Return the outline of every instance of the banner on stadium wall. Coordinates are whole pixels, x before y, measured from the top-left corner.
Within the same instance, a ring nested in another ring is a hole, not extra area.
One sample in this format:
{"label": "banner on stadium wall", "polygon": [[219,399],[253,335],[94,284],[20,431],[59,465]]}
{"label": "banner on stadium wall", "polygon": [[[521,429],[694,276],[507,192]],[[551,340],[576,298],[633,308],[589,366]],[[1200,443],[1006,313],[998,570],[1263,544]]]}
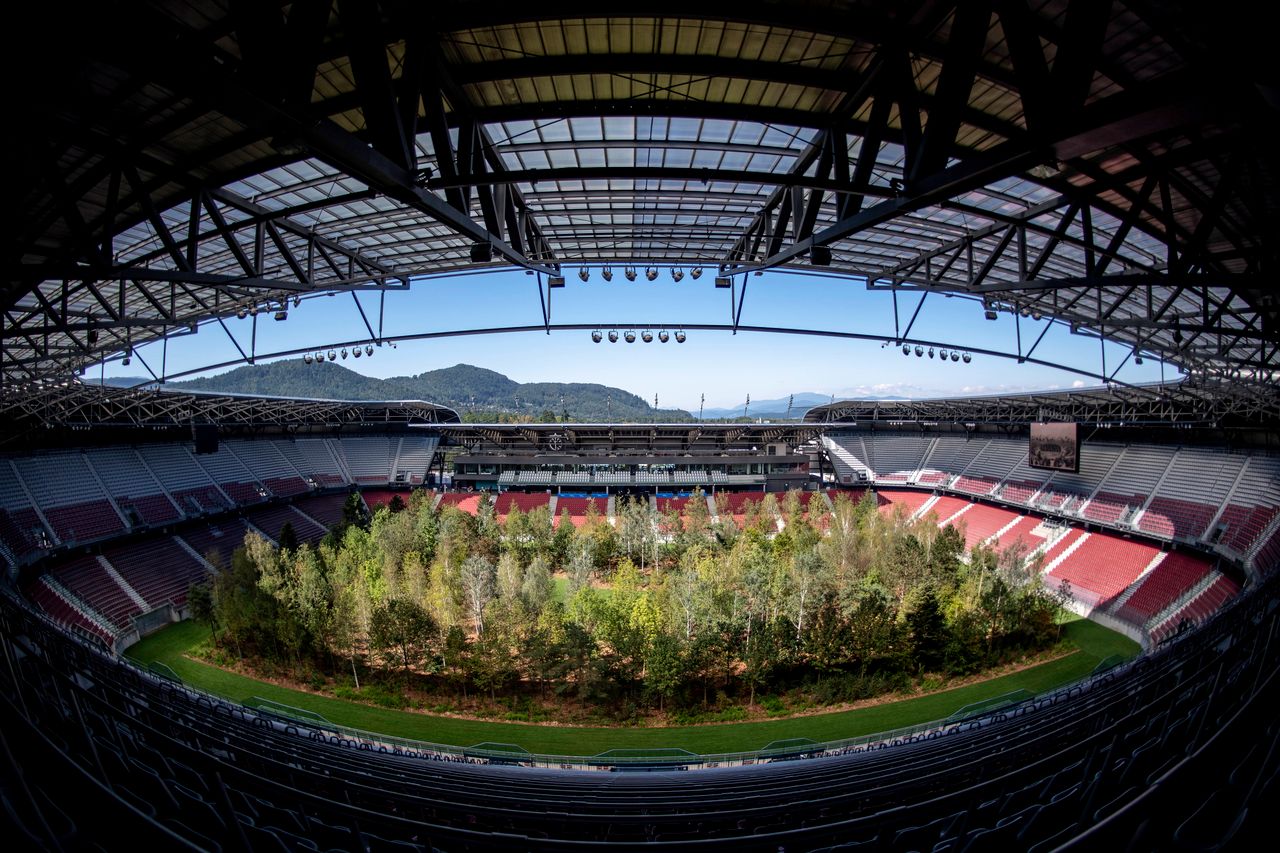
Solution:
{"label": "banner on stadium wall", "polygon": [[1032,468],[1075,473],[1079,472],[1079,431],[1077,423],[1031,423],[1028,454],[1028,465]]}

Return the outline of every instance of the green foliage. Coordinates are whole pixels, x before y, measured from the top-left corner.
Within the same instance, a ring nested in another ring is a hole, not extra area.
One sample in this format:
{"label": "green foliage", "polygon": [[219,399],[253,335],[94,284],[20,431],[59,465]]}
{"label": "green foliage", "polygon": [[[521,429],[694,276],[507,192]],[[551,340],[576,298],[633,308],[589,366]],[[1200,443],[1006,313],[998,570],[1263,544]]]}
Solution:
{"label": "green foliage", "polygon": [[[1053,645],[1060,638],[1059,601],[1039,586],[1036,572],[1021,555],[977,549],[963,561],[963,531],[879,513],[873,497],[839,495],[828,518],[820,497],[804,512],[798,494],[751,505],[739,530],[720,497],[721,523],[710,526],[705,501],[694,501],[684,519],[658,518],[648,500],[619,500],[615,527],[593,512],[581,528],[563,520],[557,529],[545,507],[498,520],[491,499],[482,501],[477,517],[414,496],[400,512],[380,508],[366,523],[350,523],[315,546],[278,547],[250,534],[205,600],[193,589],[191,611],[212,627],[218,653],[259,660],[282,671],[313,673],[321,669],[356,691],[370,689],[369,678],[469,703],[560,696],[582,700],[610,718],[633,722],[645,707],[694,716],[754,704],[759,693],[769,714],[778,714],[778,694],[811,689],[814,702],[846,702],[910,688],[914,678],[963,676]],[[497,712],[489,703],[487,713],[529,715],[516,707]]]}

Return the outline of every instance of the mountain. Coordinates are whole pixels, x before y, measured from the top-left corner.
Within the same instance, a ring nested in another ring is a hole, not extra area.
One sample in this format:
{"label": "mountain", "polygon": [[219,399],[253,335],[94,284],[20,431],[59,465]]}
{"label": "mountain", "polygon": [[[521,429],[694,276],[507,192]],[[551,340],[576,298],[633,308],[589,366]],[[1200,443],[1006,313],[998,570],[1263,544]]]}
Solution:
{"label": "mountain", "polygon": [[[752,399],[747,415],[751,418],[786,418],[789,398],[783,398],[759,400]],[[794,400],[791,404],[791,418],[800,418],[809,408],[831,402],[831,396],[810,392],[794,393]],[[735,418],[743,416],[743,405],[732,408],[706,408],[703,413],[705,419]]]}
{"label": "mountain", "polygon": [[[327,362],[307,365],[295,359],[260,365],[245,365],[215,376],[168,383],[166,389],[348,400],[384,400],[417,399],[448,406],[475,420],[496,420],[503,414],[539,420],[547,410],[558,416],[567,411],[571,420],[586,422],[687,422],[693,419],[688,412],[674,409],[656,410],[640,397],[624,390],[597,384],[573,383],[518,383],[495,371],[463,364],[419,374],[381,379],[365,376],[340,365]],[[134,385],[147,381],[141,378],[107,379],[110,385]]]}
{"label": "mountain", "polygon": [[388,381],[362,375],[336,364],[328,363],[306,365],[296,359],[260,365],[246,365],[216,376],[170,383],[169,388],[231,393],[346,400],[413,399],[414,395]]}
{"label": "mountain", "polygon": [[518,383],[497,372],[469,365],[461,364],[408,377],[394,377],[388,381],[408,389],[413,397],[451,406],[461,412],[471,412],[482,420],[486,412],[507,412],[537,417],[548,411],[558,416],[567,411],[571,420],[586,422],[625,421],[664,422],[685,422],[692,419],[687,411],[655,409],[640,397],[624,390],[598,384],[576,383]]}

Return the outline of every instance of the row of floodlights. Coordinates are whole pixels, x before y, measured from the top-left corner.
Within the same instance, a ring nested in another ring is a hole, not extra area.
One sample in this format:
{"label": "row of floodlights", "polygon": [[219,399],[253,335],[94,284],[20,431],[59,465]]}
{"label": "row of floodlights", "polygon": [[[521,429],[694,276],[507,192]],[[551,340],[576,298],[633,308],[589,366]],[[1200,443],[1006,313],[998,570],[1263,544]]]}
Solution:
{"label": "row of floodlights", "polygon": [[[267,312],[271,311],[270,304],[260,309],[256,303],[251,304],[244,304],[237,308],[236,315],[238,319],[244,319],[250,316],[256,317],[260,310]],[[277,321],[283,321],[288,319],[288,301],[280,301],[278,308],[274,311],[274,319]],[[301,300],[300,296],[296,296],[292,299],[294,308],[299,307]]]}
{"label": "row of floodlights", "polygon": [[920,345],[915,345],[913,349],[911,344],[902,344],[902,351],[905,356],[910,356],[913,351],[917,357],[923,357],[927,354],[932,360],[935,356],[941,361],[948,361],[957,362],[962,361],[967,364],[973,360],[970,352],[960,352],[956,350],[941,349],[936,352],[933,347],[926,348]]}
{"label": "row of floodlights", "polygon": [[[636,281],[640,273],[636,267],[626,266],[623,270],[623,274],[628,281]],[[655,267],[646,267],[643,272],[644,277],[651,282],[657,280],[660,271]],[[684,270],[680,267],[673,267],[671,271],[672,280],[679,283],[685,276]],[[581,281],[586,282],[590,279],[590,268],[585,266],[578,269],[578,276]],[[601,270],[601,276],[607,282],[613,279],[613,271],[611,267],[605,265]],[[702,267],[694,267],[688,272],[691,279],[698,280],[702,274]]]}
{"label": "row of floodlights", "polygon": [[[600,343],[607,336],[610,343],[615,343],[619,340],[620,334],[618,330],[612,329],[605,333],[600,330],[594,330],[591,334],[591,338],[594,343]],[[673,336],[677,343],[684,343],[687,337],[683,330],[678,330],[670,335],[666,329],[659,331],[656,336],[660,343],[667,343]],[[645,329],[640,334],[640,339],[646,343],[650,343],[654,340],[655,336],[651,330]],[[620,335],[628,343],[634,343],[637,338],[636,331],[628,330]]]}
{"label": "row of floodlights", "polygon": [[[344,346],[340,351],[328,350],[327,354],[323,351],[317,351],[314,355],[310,353],[303,354],[302,360],[307,364],[322,363],[326,360],[336,361],[340,358],[344,360],[348,358],[349,352]],[[352,345],[350,353],[353,357],[360,358],[362,354],[372,358],[374,351],[373,344],[367,344],[362,347],[358,345]]]}

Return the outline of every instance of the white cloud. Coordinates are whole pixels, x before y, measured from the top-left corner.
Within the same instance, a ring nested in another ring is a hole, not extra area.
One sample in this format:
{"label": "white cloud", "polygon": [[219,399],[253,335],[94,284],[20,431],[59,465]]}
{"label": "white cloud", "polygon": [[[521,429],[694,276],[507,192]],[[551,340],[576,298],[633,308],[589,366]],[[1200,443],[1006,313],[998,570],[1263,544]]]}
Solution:
{"label": "white cloud", "polygon": [[1071,387],[1074,388],[1084,388],[1086,383],[1082,380],[1077,379],[1073,381]]}

